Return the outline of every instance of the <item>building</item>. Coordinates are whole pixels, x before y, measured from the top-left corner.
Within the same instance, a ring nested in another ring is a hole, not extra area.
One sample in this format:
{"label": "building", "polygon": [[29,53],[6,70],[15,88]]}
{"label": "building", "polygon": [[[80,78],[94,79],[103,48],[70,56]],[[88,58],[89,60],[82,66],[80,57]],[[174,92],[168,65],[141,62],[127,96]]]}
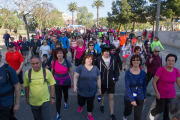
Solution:
{"label": "building", "polygon": [[[62,17],[64,21],[65,26],[67,27],[68,25],[72,25],[72,16],[70,16],[66,13],[62,13]],[[74,20],[74,25],[77,25],[76,18],[75,16],[74,18],[73,22]]]}

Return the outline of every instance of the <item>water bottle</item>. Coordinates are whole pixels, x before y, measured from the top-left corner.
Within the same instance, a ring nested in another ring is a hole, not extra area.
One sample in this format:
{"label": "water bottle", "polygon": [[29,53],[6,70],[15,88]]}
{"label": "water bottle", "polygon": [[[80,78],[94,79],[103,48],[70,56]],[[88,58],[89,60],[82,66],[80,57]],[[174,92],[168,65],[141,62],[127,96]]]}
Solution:
{"label": "water bottle", "polygon": [[115,77],[113,77],[113,82],[115,79]]}
{"label": "water bottle", "polygon": [[134,100],[136,100],[137,96],[137,92],[135,91],[133,94]]}
{"label": "water bottle", "polygon": [[98,98],[98,102],[101,102],[101,95],[99,95]]}

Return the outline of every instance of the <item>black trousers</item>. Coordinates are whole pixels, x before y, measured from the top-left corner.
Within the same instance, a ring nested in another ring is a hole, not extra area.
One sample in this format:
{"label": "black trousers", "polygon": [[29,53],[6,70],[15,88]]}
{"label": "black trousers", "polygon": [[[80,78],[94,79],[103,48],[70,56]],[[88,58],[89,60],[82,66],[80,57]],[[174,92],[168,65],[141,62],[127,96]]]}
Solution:
{"label": "black trousers", "polygon": [[67,103],[68,99],[68,92],[70,85],[65,86],[59,85],[55,85],[56,100],[56,109],[59,114],[60,114],[61,103],[62,97],[62,91],[64,95],[64,102]]}
{"label": "black trousers", "polygon": [[147,87],[152,78],[154,78],[155,74],[149,73],[147,73],[146,76],[146,85]]}
{"label": "black trousers", "polygon": [[154,116],[160,113],[164,112],[163,115],[163,120],[170,120],[169,117],[169,103],[170,103],[172,99],[168,99],[160,98],[160,100],[156,98],[156,104],[155,108],[151,110],[152,117],[153,116]]}
{"label": "black trousers", "polygon": [[11,111],[11,107],[4,107],[3,110],[0,110],[0,120],[9,120]]}
{"label": "black trousers", "polygon": [[70,52],[71,50],[72,61],[74,57],[74,51],[73,53],[71,48]]}
{"label": "black trousers", "polygon": [[84,97],[78,94],[77,98],[78,96],[78,105],[82,107],[85,105],[86,99],[87,101],[87,112],[92,112],[93,110],[94,105],[94,101],[95,95],[91,97]]}
{"label": "black trousers", "polygon": [[[137,106],[134,106],[134,120],[141,120],[142,109],[143,107],[144,99],[142,100],[136,100],[136,102]],[[132,112],[133,105],[132,105],[130,100],[125,100],[125,105],[124,116],[129,116]]]}

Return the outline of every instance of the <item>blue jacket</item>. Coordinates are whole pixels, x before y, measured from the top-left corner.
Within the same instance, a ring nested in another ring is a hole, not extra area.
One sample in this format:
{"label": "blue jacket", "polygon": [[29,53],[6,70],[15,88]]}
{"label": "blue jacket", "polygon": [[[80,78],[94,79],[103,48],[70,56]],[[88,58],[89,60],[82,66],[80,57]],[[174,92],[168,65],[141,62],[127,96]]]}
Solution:
{"label": "blue jacket", "polygon": [[3,39],[8,40],[9,40],[10,36],[9,34],[4,34],[3,37]]}
{"label": "blue jacket", "polygon": [[[39,39],[37,42],[37,44],[40,48],[41,44],[40,40]],[[34,40],[31,41],[31,46],[34,46]]]}
{"label": "blue jacket", "polygon": [[126,89],[125,94],[125,98],[126,100],[130,100],[131,102],[135,101],[133,95],[134,91],[135,93],[136,87],[137,86],[138,86],[137,91],[137,100],[139,100],[146,99],[147,95],[146,82],[146,75],[144,71],[142,69],[140,73],[141,74],[135,75],[134,75],[129,71],[131,70],[128,70],[125,75],[125,85]]}
{"label": "blue jacket", "polygon": [[29,51],[29,47],[31,47],[31,43],[27,41],[25,42],[23,41],[18,44],[19,46],[22,45],[22,51]]}
{"label": "blue jacket", "polygon": [[64,38],[60,37],[59,40],[60,42],[61,40],[61,42],[64,47],[64,49],[69,49],[69,41],[67,37],[65,35]]}
{"label": "blue jacket", "polygon": [[96,43],[94,49],[97,50],[98,54],[102,53],[101,52],[101,49],[99,45],[97,44]]}

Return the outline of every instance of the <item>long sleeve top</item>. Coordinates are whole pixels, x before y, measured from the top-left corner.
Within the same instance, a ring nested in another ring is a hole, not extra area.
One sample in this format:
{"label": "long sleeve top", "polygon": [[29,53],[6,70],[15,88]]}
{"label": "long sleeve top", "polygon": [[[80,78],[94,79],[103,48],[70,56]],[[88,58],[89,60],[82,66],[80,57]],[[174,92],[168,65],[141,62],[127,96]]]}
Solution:
{"label": "long sleeve top", "polygon": [[60,37],[59,40],[60,41],[61,41],[64,47],[64,49],[69,49],[69,42],[68,37],[64,36],[64,38]]}
{"label": "long sleeve top", "polygon": [[125,98],[126,100],[130,100],[131,102],[135,101],[133,95],[134,91],[135,93],[136,87],[138,87],[137,90],[137,100],[139,100],[146,99],[147,95],[146,82],[146,74],[142,69],[140,73],[141,74],[135,75],[130,72],[130,69],[126,72],[125,77],[125,85],[126,89],[125,94]]}
{"label": "long sleeve top", "polygon": [[153,51],[155,46],[157,46],[161,47],[162,50],[164,50],[164,49],[160,41],[153,41],[151,45],[152,51]]}
{"label": "long sleeve top", "polygon": [[25,41],[23,41],[18,44],[19,46],[22,45],[22,51],[24,52],[25,51],[29,51],[29,47],[31,47],[31,43],[27,41],[23,42]]}
{"label": "long sleeve top", "polygon": [[94,49],[97,50],[98,54],[102,53],[101,52],[101,49],[99,45],[97,44],[96,43]]}
{"label": "long sleeve top", "polygon": [[8,40],[9,40],[10,36],[9,34],[4,34],[3,37],[3,39]]}

